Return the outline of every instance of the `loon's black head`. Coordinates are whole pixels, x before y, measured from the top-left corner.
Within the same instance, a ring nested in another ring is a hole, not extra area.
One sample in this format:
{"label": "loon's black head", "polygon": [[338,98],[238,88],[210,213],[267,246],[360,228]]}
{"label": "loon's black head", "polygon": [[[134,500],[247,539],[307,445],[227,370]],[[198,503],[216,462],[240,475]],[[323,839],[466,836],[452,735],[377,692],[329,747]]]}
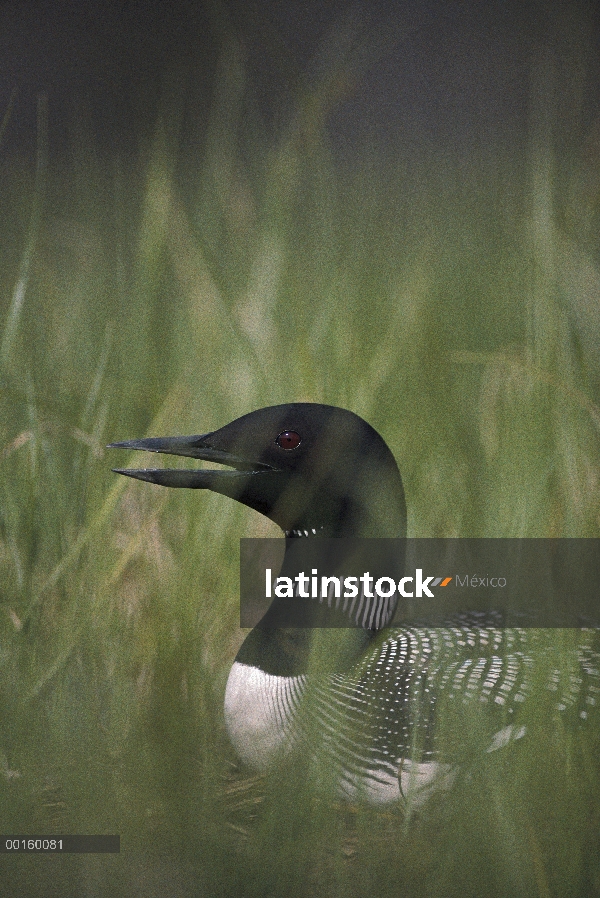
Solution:
{"label": "loon's black head", "polygon": [[402,480],[392,453],[377,432],[355,413],[335,407],[305,402],[264,408],[247,414],[214,432],[190,437],[151,438],[111,444],[110,448],[137,449],[202,459],[231,467],[233,471],[192,470],[114,469],[119,473],[165,486],[209,489],[235,499],[267,516],[289,534],[297,535],[397,537],[405,536],[406,512]]}

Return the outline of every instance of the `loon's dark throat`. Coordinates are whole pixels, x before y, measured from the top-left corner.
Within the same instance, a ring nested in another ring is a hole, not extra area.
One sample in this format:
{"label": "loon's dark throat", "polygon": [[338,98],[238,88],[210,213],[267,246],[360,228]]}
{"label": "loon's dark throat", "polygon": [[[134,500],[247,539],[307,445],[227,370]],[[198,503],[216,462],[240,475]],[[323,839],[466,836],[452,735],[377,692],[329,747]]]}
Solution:
{"label": "loon's dark throat", "polygon": [[[527,632],[486,629],[388,629],[389,615],[380,616],[374,628],[346,630],[343,638],[328,640],[326,631],[279,626],[272,608],[273,627],[257,627],[249,633],[230,671],[225,700],[225,715],[230,737],[240,757],[257,770],[266,770],[289,747],[304,739],[320,744],[340,766],[341,788],[350,796],[362,795],[373,801],[395,800],[416,781],[422,794],[438,774],[432,732],[437,695],[445,694],[457,701],[474,701],[500,713],[500,723],[488,749],[493,750],[520,738],[525,730],[518,722],[519,709],[529,694],[531,677]],[[329,537],[405,537],[406,509],[401,476],[392,453],[380,435],[357,415],[336,407],[297,402],[254,411],[213,432],[190,437],[153,438],[112,444],[112,448],[135,449],[183,456],[227,466],[231,470],[116,469],[121,474],[170,487],[211,490],[241,502],[277,523],[286,536],[286,548],[302,540]],[[578,690],[557,690],[557,709],[572,707],[581,701],[595,701],[600,689],[598,654],[582,647],[576,659]],[[315,632],[325,661],[314,669],[312,650]],[[309,727],[300,710],[308,690],[311,694]]]}

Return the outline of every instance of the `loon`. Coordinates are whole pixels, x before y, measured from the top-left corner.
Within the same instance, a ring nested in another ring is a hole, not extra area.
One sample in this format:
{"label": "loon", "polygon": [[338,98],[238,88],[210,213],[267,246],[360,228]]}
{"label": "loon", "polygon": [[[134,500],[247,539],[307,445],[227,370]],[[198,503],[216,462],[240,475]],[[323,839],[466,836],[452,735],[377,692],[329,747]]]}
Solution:
{"label": "loon", "polygon": [[[274,600],[259,626],[251,630],[237,654],[228,677],[225,696],[225,720],[229,737],[241,761],[263,773],[301,744],[328,759],[338,774],[338,788],[345,797],[380,804],[410,798],[416,806],[437,788],[453,780],[452,766],[437,759],[435,744],[436,703],[442,693],[453,700],[482,702],[499,713],[499,728],[491,737],[486,751],[498,750],[526,734],[516,720],[534,679],[532,644],[541,639],[540,632],[473,625],[393,628],[394,602],[387,602],[351,623],[363,625],[341,631],[268,626],[278,599]],[[211,433],[186,437],[151,438],[112,443],[109,448],[133,449],[189,457],[225,465],[232,470],[113,469],[116,473],[169,487],[212,490],[244,504],[275,522],[286,535],[285,560],[298,539],[333,537],[406,537],[407,515],[402,479],[392,451],[373,427],[351,411],[321,404],[294,403],[255,410]],[[572,708],[583,719],[600,694],[599,655],[583,644],[578,650],[575,673],[566,679],[554,668],[547,687],[555,691],[556,709]],[[316,637],[327,663],[315,667],[311,653]],[[350,614],[322,602],[320,611],[326,615]]]}

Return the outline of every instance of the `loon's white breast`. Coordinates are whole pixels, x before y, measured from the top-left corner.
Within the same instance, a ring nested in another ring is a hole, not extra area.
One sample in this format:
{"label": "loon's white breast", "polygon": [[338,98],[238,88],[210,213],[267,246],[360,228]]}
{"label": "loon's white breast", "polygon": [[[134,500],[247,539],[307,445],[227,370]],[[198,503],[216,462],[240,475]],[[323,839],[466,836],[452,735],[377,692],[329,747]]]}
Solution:
{"label": "loon's white breast", "polygon": [[[226,725],[231,742],[239,758],[256,772],[265,773],[298,743],[297,713],[306,686],[306,678],[277,676],[266,673],[255,667],[234,661],[228,678],[224,705]],[[367,769],[344,773],[339,782],[339,793],[348,800],[366,799],[370,804],[383,804],[397,801],[403,795],[410,795],[416,805],[428,794],[438,776],[439,765],[435,762],[416,764],[398,759],[395,770]]]}
{"label": "loon's white breast", "polygon": [[290,750],[294,742],[294,719],[304,690],[305,676],[290,677],[268,674],[256,667],[235,661],[230,671],[227,683],[224,706],[226,726],[232,743],[240,759],[257,772],[266,772],[278,756]]}

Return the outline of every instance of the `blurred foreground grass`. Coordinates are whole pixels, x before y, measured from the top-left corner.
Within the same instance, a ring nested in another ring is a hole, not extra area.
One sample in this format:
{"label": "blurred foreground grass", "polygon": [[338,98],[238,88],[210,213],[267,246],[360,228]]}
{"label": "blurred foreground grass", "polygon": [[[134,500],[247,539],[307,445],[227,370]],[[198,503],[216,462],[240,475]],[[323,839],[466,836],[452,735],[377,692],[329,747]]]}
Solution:
{"label": "blurred foreground grass", "polygon": [[[12,163],[1,174],[3,331],[0,353],[0,827],[3,832],[121,833],[121,856],[2,857],[2,891],[8,895],[256,895],[567,896],[600,894],[598,730],[557,715],[543,689],[530,701],[529,738],[508,751],[478,756],[450,794],[437,796],[409,820],[396,808],[381,811],[345,806],[310,793],[298,770],[257,778],[238,766],[223,730],[222,705],[227,672],[243,636],[238,629],[238,538],[277,533],[258,516],[215,495],[168,491],[114,477],[105,442],[136,437],[209,431],[256,407],[296,400],[339,404],[365,416],[382,434],[396,455],[406,483],[412,536],[599,536],[599,356],[589,318],[599,300],[600,277],[593,254],[593,198],[558,179],[544,128],[533,129],[529,154],[498,152],[494,159],[398,159],[382,168],[367,152],[354,169],[340,173],[329,158],[318,95],[299,97],[297,115],[274,144],[253,133],[240,152],[235,100],[243,90],[243,69],[232,48],[225,55],[202,155],[193,164],[179,155],[177,104],[163,103],[152,142],[136,160],[98,160],[84,122],[74,134],[72,159],[46,164],[46,101],[40,100],[37,175]],[[477,743],[477,714],[467,709],[447,727],[459,730],[466,758]],[[556,631],[556,657],[566,665],[579,634]]]}

